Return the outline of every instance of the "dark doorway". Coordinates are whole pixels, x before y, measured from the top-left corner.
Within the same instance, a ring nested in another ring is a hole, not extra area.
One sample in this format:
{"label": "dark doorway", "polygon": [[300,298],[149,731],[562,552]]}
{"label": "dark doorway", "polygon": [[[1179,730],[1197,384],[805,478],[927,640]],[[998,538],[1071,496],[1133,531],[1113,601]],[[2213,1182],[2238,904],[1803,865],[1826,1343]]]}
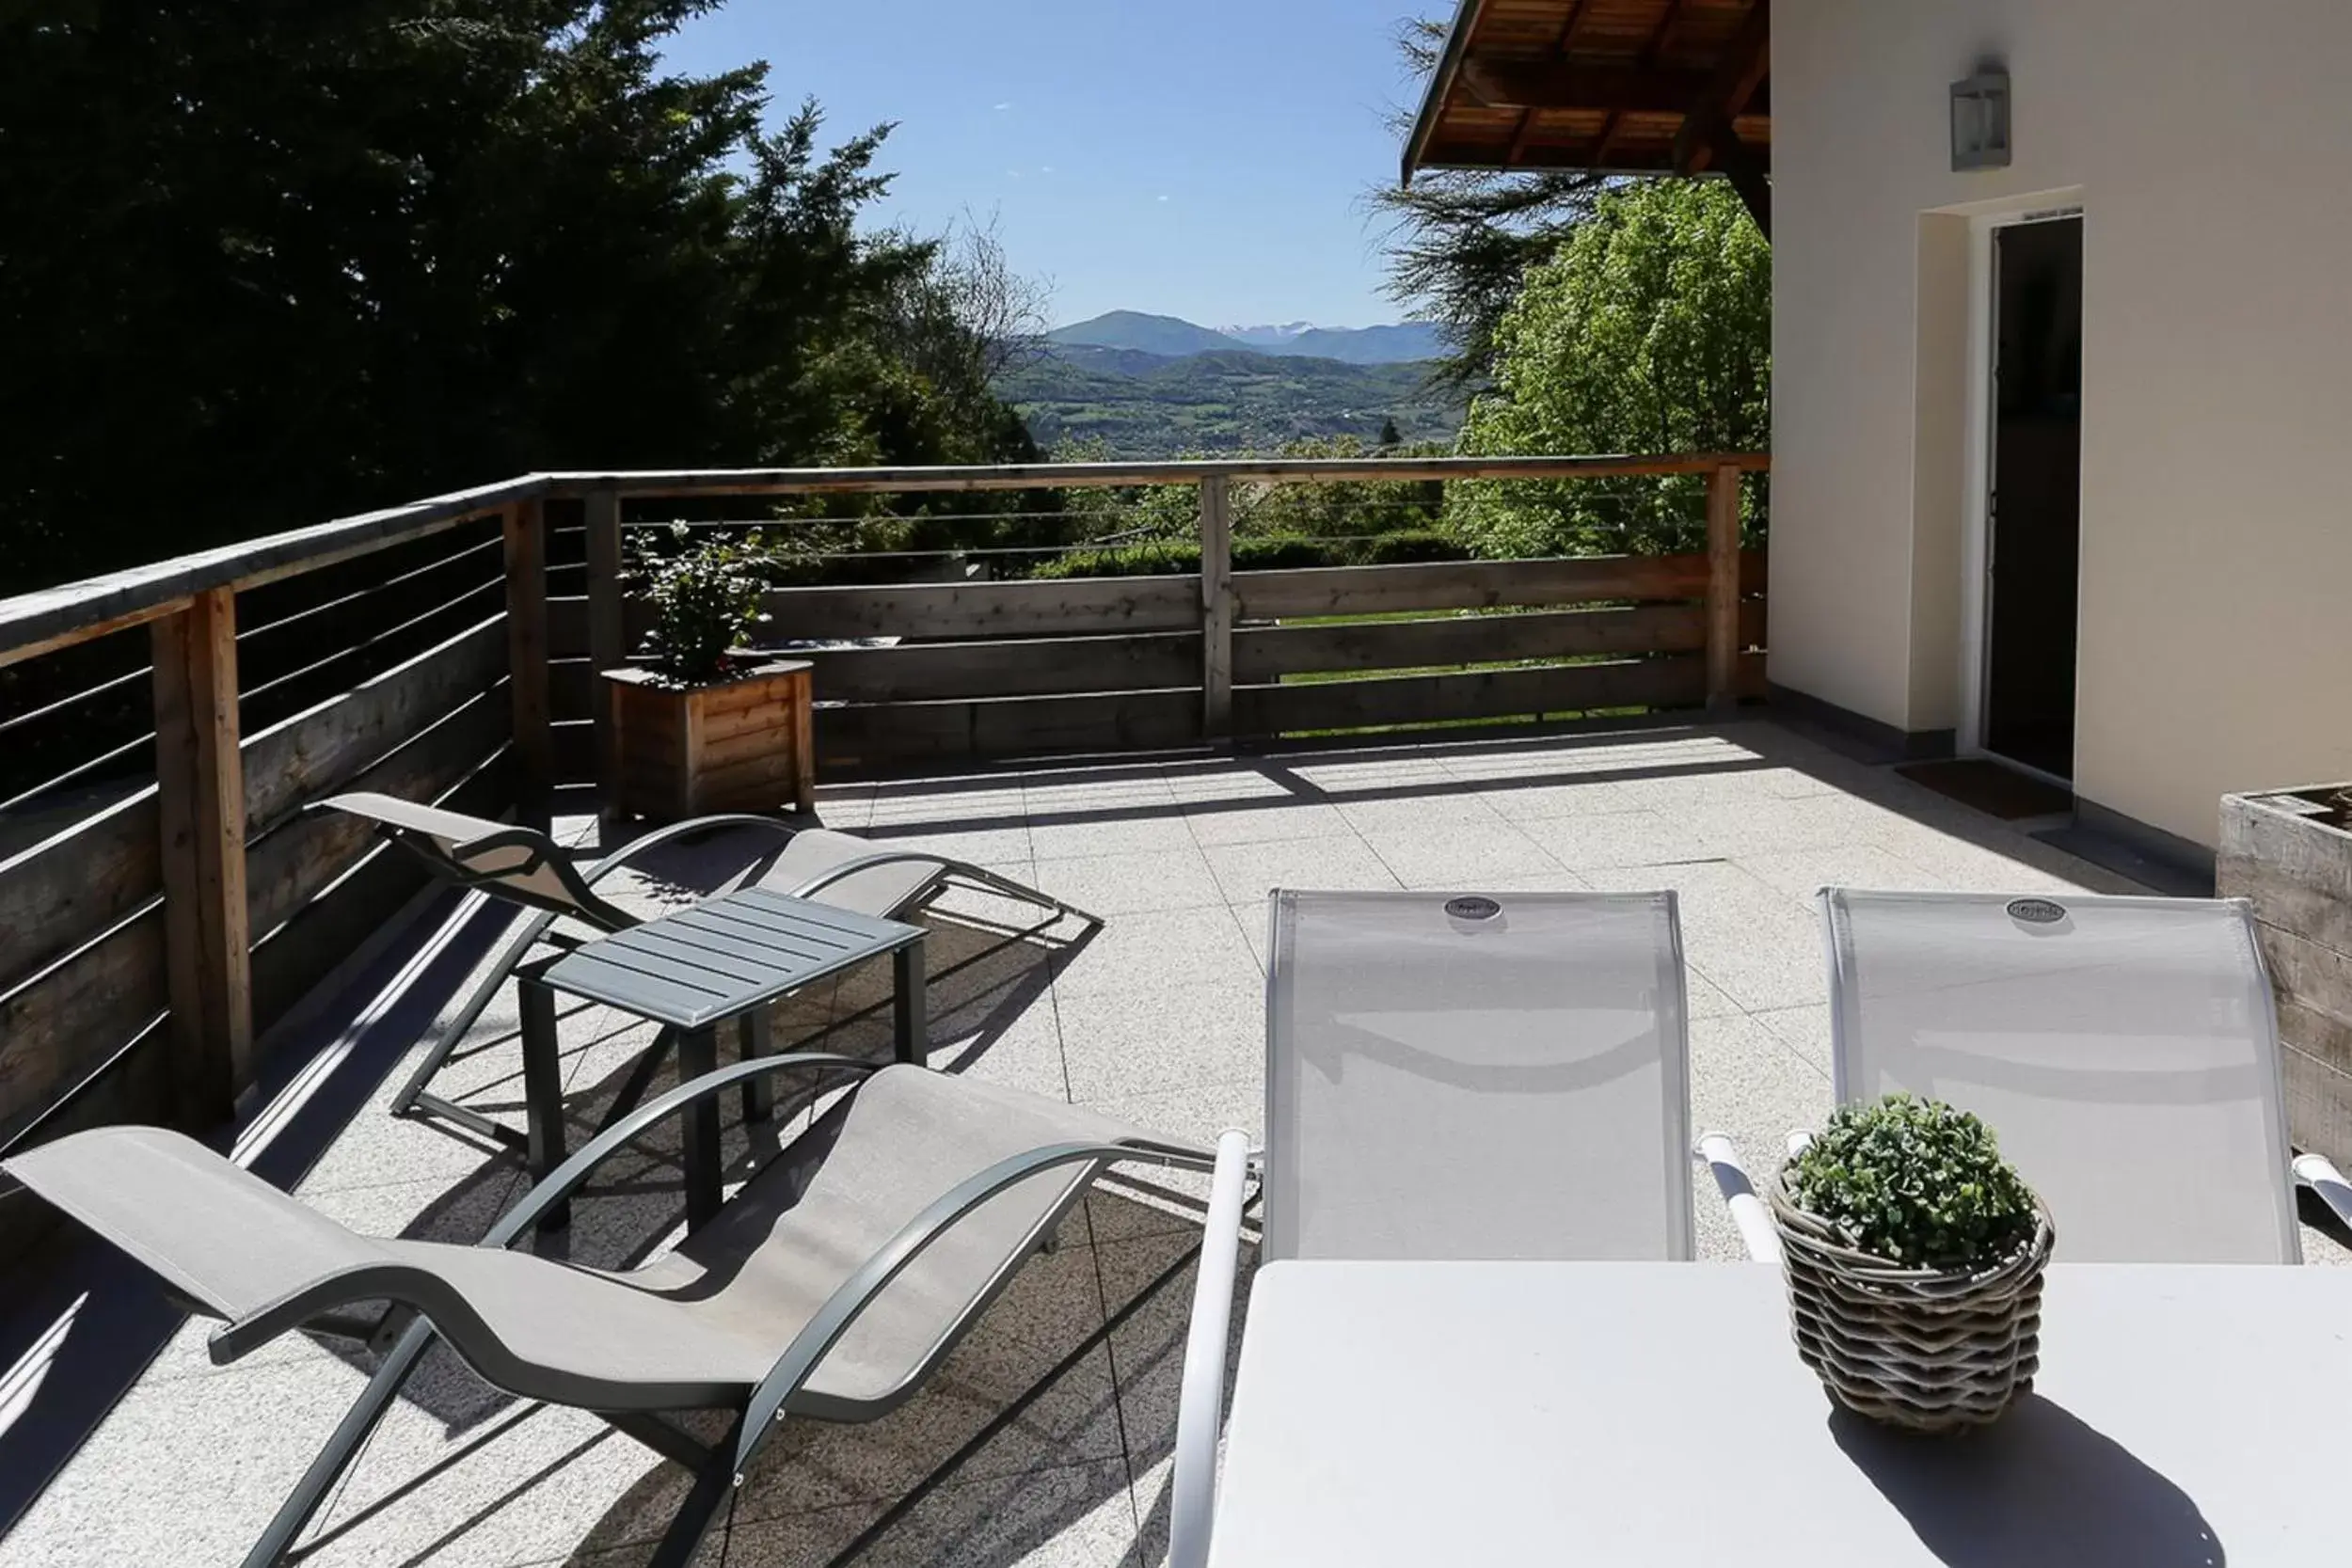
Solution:
{"label": "dark doorway", "polygon": [[2076,662],[2079,546],[2082,253],[2079,217],[2009,226],[1993,230],[1994,309],[1993,459],[1987,562],[1988,597],[1983,743],[1986,751],[2060,779],[2072,778]]}

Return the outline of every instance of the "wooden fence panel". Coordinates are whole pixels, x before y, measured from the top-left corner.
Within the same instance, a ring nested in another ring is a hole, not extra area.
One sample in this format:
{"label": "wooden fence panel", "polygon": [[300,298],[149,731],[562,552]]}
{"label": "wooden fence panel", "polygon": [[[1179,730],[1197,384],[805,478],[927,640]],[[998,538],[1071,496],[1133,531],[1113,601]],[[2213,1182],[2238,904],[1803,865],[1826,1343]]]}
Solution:
{"label": "wooden fence panel", "polygon": [[1236,723],[1243,732],[1255,736],[1379,726],[1412,726],[1450,721],[1507,718],[1612,707],[1692,705],[1705,699],[1705,664],[1702,657],[1682,655],[1598,663],[1242,688],[1236,689]]}
{"label": "wooden fence panel", "polygon": [[[548,603],[550,655],[558,659],[594,657],[591,631],[594,596],[551,596]],[[655,625],[651,607],[642,598],[627,597],[621,603],[621,643],[624,657],[642,642]]]}
{"label": "wooden fence panel", "polygon": [[1233,580],[1241,615],[1246,621],[1285,617],[1553,605],[1606,600],[1697,600],[1708,587],[1706,556],[1687,554],[1292,569],[1236,572]]}
{"label": "wooden fence panel", "polygon": [[[1526,659],[1550,659],[1604,655],[1694,652],[1705,646],[1705,611],[1697,605],[1665,604],[1626,608],[1457,616],[1438,619],[1251,627],[1234,634],[1235,678],[1248,684],[1263,684],[1295,673],[1348,672]],[[1743,604],[1740,633],[1745,641],[1761,641],[1765,622],[1762,603]]]}
{"label": "wooden fence panel", "polygon": [[0,990],[18,982],[94,937],[160,894],[162,882],[156,791],[151,784],[0,863]]}
{"label": "wooden fence panel", "polygon": [[828,587],[780,590],[767,595],[767,637],[777,641],[888,636],[931,639],[970,639],[1031,635],[1198,630],[1200,585],[1197,575],[1173,576],[845,588]]}
{"label": "wooden fence panel", "polygon": [[819,768],[859,769],[967,757],[997,757],[1057,752],[1100,752],[1161,749],[1195,743],[1201,733],[1199,688],[1162,690],[819,707],[815,720]]}
{"label": "wooden fence panel", "polygon": [[9,1127],[48,1101],[121,1046],[149,1029],[168,1006],[164,907],[160,901],[0,996],[0,1128]]}
{"label": "wooden fence panel", "polygon": [[[361,850],[365,861],[257,943],[251,956],[255,1029],[265,1030],[283,1019],[325,978],[380,929],[389,916],[427,885],[431,875],[410,854],[380,842]],[[434,803],[472,815],[497,818],[514,808],[516,784],[509,765],[510,752],[503,750]]]}
{"label": "wooden fence panel", "polygon": [[1463,616],[1438,619],[1248,628],[1235,635],[1236,678],[1248,684],[1264,683],[1293,673],[1358,671],[1613,654],[1693,651],[1704,644],[1704,618],[1695,605],[1661,605],[1638,608]]}
{"label": "wooden fence panel", "polygon": [[932,642],[814,650],[797,654],[814,663],[814,689],[821,702],[894,702],[1146,689],[1198,685],[1200,673],[1200,641],[1199,632],[1165,632],[1097,637],[1056,638],[1001,641]]}
{"label": "wooden fence panel", "polygon": [[253,832],[266,831],[290,812],[336,790],[405,740],[499,681],[505,673],[507,649],[503,616],[493,616],[349,692],[249,737],[244,745],[247,819]]}
{"label": "wooden fence panel", "polygon": [[[290,817],[248,847],[249,927],[259,940],[294,916],[326,886],[349,870],[375,841],[369,822],[340,812],[305,813]],[[472,774],[507,742],[510,720],[501,691],[492,687],[345,783],[342,788],[379,792],[412,800],[437,800]]]}

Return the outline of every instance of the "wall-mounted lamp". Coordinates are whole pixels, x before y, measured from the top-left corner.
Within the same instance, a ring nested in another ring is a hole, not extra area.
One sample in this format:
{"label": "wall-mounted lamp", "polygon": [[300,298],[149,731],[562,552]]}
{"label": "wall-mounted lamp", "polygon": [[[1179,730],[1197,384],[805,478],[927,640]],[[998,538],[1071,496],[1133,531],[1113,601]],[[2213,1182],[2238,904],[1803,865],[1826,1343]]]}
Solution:
{"label": "wall-mounted lamp", "polygon": [[1951,167],[1955,172],[2009,166],[2011,160],[2010,79],[2005,69],[1996,66],[1980,68],[1975,75],[1950,85]]}

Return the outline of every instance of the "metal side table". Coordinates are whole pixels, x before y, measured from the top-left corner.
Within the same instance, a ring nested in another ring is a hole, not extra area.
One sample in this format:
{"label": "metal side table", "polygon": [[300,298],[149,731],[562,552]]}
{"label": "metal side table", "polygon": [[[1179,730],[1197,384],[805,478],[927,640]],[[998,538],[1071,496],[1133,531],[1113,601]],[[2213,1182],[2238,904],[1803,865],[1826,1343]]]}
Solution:
{"label": "metal side table", "polygon": [[[921,1063],[927,1050],[922,928],[756,888],[739,890],[585,944],[518,972],[529,1166],[535,1180],[554,1170],[566,1154],[556,1019],[557,992],[605,1004],[663,1026],[648,1058],[674,1039],[681,1082],[716,1069],[719,1027],[735,1021],[746,1057],[767,1050],[768,1006],[787,993],[886,953],[894,957],[896,1056],[900,1062]],[[697,1227],[718,1211],[722,1191],[717,1099],[706,1097],[684,1114],[683,1145],[689,1226]],[[771,1091],[763,1084],[745,1089],[745,1119],[765,1119]],[[543,1220],[543,1228],[557,1228],[569,1222],[567,1205]]]}

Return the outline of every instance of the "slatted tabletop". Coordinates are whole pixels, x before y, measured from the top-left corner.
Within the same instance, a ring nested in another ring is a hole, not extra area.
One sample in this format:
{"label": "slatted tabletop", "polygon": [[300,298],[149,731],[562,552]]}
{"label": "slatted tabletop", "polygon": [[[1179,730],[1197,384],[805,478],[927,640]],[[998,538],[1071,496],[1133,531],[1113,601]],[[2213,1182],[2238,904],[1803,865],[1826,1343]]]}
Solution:
{"label": "slatted tabletop", "polygon": [[864,960],[914,946],[925,934],[917,927],[757,888],[740,890],[583,945],[548,966],[540,978],[554,990],[610,1005],[682,1030],[697,1030],[739,1014]]}

